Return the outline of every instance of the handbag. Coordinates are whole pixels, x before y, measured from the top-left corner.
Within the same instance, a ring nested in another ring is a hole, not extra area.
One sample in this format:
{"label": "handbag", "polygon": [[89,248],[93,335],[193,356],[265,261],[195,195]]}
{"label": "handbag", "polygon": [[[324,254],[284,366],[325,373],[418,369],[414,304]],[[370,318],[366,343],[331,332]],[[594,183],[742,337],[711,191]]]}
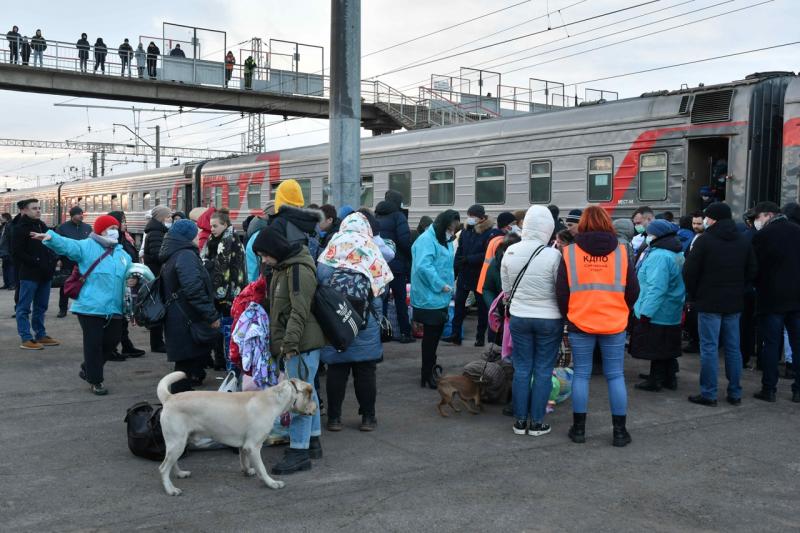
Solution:
{"label": "handbag", "polygon": [[221,335],[220,329],[212,328],[208,323],[197,321],[193,321],[190,316],[189,312],[185,309],[181,291],[180,290],[173,301],[177,303],[188,324],[192,341],[196,344],[204,345],[216,343]]}
{"label": "handbag", "polygon": [[74,266],[72,272],[69,276],[63,283],[63,294],[69,298],[73,299],[77,299],[86,280],[95,268],[102,260],[113,252],[113,248],[108,248],[101,256],[97,258],[87,270],[85,274],[81,274],[77,265]]}
{"label": "handbag", "polygon": [[543,251],[545,247],[544,245],[540,245],[532,254],[531,256],[517,276],[508,295],[505,306],[505,313],[507,317],[510,316],[510,312],[511,302],[520,282],[522,279],[532,261]]}
{"label": "handbag", "polygon": [[165,443],[160,423],[160,417],[162,408],[160,404],[152,405],[148,402],[144,401],[135,404],[128,409],[124,421],[127,425],[127,437],[129,450],[136,456],[155,461],[163,461],[166,451]]}

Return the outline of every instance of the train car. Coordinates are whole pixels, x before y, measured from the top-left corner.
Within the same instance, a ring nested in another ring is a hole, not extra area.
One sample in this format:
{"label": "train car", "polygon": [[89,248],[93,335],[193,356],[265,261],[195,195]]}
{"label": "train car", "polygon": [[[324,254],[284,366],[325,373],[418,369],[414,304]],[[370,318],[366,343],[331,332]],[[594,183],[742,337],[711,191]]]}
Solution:
{"label": "train car", "polygon": [[[548,111],[512,118],[366,138],[361,143],[362,205],[372,208],[389,188],[402,193],[413,224],[423,215],[434,216],[447,207],[464,212],[472,203],[482,203],[490,213],[523,208],[533,204],[555,204],[565,210],[593,204],[604,206],[614,217],[629,216],[640,204],[677,214],[697,211],[701,206],[700,187],[713,185],[738,214],[760,200],[797,201],[800,163],[800,79],[790,72],[758,73],[731,83],[643,94],[639,97]],[[58,219],[63,219],[69,206],[80,202],[91,216],[119,207],[128,212],[132,232],[142,232],[146,211],[161,203],[182,211],[198,205],[228,206],[237,228],[249,214],[259,213],[273,195],[279,181],[292,177],[301,183],[307,203],[322,204],[328,202],[328,144],[313,146],[177,166],[153,171],[67,183],[60,189]],[[0,195],[0,206],[5,196],[33,195],[34,189]]]}

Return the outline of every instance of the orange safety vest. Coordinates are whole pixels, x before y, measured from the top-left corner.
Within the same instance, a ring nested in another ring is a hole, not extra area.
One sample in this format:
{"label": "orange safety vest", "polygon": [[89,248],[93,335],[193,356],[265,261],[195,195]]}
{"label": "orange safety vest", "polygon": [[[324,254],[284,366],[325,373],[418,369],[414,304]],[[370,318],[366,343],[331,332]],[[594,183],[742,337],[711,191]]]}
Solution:
{"label": "orange safety vest", "polygon": [[503,242],[504,235],[493,237],[489,242],[477,284],[476,293],[482,294],[485,281],[490,264],[495,255],[497,248]]}
{"label": "orange safety vest", "polygon": [[608,256],[594,256],[586,252],[574,243],[562,250],[563,257],[566,265],[570,294],[567,319],[582,331],[591,334],[616,334],[625,330],[628,324],[629,311],[625,298],[627,275],[629,267],[627,253],[621,245]]}

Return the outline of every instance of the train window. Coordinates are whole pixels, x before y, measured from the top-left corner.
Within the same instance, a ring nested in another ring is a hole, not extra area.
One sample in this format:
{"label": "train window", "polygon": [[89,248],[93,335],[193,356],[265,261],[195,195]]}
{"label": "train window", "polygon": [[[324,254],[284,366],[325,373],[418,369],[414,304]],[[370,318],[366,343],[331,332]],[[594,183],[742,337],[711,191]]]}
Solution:
{"label": "train window", "polygon": [[[261,184],[249,184],[247,191],[247,205],[248,209],[259,209],[261,202]],[[271,190],[277,189],[277,186]]]}
{"label": "train window", "polygon": [[167,189],[165,190],[166,206],[171,209],[172,209],[172,193],[171,189]]}
{"label": "train window", "polygon": [[123,193],[121,194],[120,195],[120,202],[121,208],[123,212],[127,212],[129,210],[128,195],[127,193]]}
{"label": "train window", "polygon": [[183,187],[179,187],[176,193],[176,210],[179,211],[185,212],[184,191]]}
{"label": "train window", "polygon": [[149,211],[151,208],[151,196],[149,192],[143,192],[142,195],[142,210],[145,211]]}
{"label": "train window", "polygon": [[228,208],[237,210],[240,208],[239,187],[236,185],[230,185],[228,189]]}
{"label": "train window", "polygon": [[307,205],[312,202],[310,200],[311,198],[311,179],[296,179],[301,189],[306,206]]}
{"label": "train window", "polygon": [[428,200],[429,205],[453,205],[454,201],[454,188],[455,184],[454,177],[454,169],[441,169],[439,170],[430,170],[429,175]]}
{"label": "train window", "polygon": [[223,207],[223,189],[220,185],[213,188],[212,195],[212,202],[215,207]]}
{"label": "train window", "polygon": [[405,171],[403,172],[395,172],[389,173],[389,189],[400,193],[403,198],[403,206],[410,206],[412,201],[411,190],[411,172]]}
{"label": "train window", "polygon": [[154,206],[156,206],[160,205],[162,200],[161,191],[157,190],[153,193]]}
{"label": "train window", "polygon": [[361,186],[360,205],[363,207],[367,207],[372,208],[374,204],[374,183],[373,176],[369,175],[361,175]]}
{"label": "train window", "polygon": [[613,158],[609,156],[601,157],[590,157],[588,168],[588,185],[587,198],[589,202],[595,202],[608,201],[612,199],[613,163]]}
{"label": "train window", "polygon": [[535,161],[531,163],[530,170],[529,199],[531,204],[540,203],[549,203],[551,199],[551,186],[552,182],[551,161]]}
{"label": "train window", "polygon": [[104,195],[104,210],[109,211],[115,210],[114,209],[114,205],[113,198],[114,200],[115,195],[110,195],[106,194],[108,195]]}
{"label": "train window", "polygon": [[129,193],[130,201],[129,199],[130,205],[130,210],[133,211],[139,211],[140,207],[137,203],[137,193],[133,192]]}
{"label": "train window", "polygon": [[505,165],[494,165],[492,166],[478,167],[476,171],[475,202],[482,204],[503,204],[505,201]]}
{"label": "train window", "polygon": [[667,156],[666,152],[660,152],[656,153],[646,153],[640,155],[639,174],[639,199],[645,201],[662,201],[667,199]]}

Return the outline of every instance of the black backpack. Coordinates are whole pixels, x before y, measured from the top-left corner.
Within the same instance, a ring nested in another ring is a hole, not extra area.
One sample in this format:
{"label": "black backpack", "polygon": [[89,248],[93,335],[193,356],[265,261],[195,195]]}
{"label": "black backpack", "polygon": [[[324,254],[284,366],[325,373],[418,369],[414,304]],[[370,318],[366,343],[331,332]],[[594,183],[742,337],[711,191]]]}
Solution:
{"label": "black backpack", "polygon": [[128,447],[134,455],[154,461],[163,461],[165,456],[166,448],[160,423],[160,417],[162,408],[160,404],[152,405],[148,402],[144,401],[136,404],[129,408],[124,420],[127,425],[127,433]]}
{"label": "black backpack", "polygon": [[163,295],[162,285],[160,276],[152,281],[141,280],[139,289],[133,309],[133,316],[136,323],[148,329],[162,324],[166,315],[166,310],[172,302],[172,297],[165,299]]}
{"label": "black backpack", "polygon": [[342,292],[328,285],[318,285],[313,299],[312,310],[328,342],[338,351],[343,351],[348,348],[363,327],[364,320],[347,297]]}

